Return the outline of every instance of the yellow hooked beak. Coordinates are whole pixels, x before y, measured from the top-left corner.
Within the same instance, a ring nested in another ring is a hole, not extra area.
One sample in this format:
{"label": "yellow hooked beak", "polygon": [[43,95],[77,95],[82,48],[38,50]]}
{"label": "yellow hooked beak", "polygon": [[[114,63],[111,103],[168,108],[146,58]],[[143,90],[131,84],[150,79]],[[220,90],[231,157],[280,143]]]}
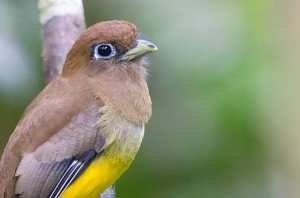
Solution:
{"label": "yellow hooked beak", "polygon": [[129,61],[133,59],[141,56],[152,52],[158,50],[158,48],[152,43],[148,41],[144,40],[138,40],[138,42],[136,46],[130,50],[123,56],[122,60],[127,60]]}

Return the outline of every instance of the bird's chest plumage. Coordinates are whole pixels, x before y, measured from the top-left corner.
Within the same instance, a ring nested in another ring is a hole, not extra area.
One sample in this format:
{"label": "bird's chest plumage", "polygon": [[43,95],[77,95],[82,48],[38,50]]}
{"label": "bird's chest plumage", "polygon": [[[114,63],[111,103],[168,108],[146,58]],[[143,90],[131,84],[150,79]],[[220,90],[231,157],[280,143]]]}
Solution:
{"label": "bird's chest plumage", "polygon": [[99,129],[99,132],[105,141],[105,145],[103,149],[92,163],[85,171],[62,195],[62,197],[96,197],[104,190],[114,183],[129,166],[133,160],[140,146],[144,133],[144,126],[135,124],[127,120],[108,107],[103,107],[100,112],[101,116],[97,120],[95,127]]}

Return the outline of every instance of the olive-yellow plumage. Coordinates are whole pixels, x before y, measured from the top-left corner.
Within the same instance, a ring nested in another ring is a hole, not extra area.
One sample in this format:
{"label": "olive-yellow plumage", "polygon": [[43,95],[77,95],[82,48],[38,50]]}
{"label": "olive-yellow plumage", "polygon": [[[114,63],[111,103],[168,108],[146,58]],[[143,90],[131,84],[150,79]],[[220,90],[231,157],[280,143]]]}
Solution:
{"label": "olive-yellow plumage", "polygon": [[[114,183],[119,176],[126,170],[134,158],[138,150],[142,140],[144,133],[144,127],[133,124],[129,122],[125,119],[120,116],[116,115],[111,109],[106,107],[103,111],[104,115],[97,123],[98,126],[101,127],[106,134],[104,135],[109,143],[110,147],[105,150],[103,154],[96,159],[92,163],[78,180],[73,183],[62,195],[63,198],[80,197],[96,197],[104,190]],[[117,142],[113,143],[117,138],[118,140]],[[82,186],[85,186],[84,190],[82,190]]]}
{"label": "olive-yellow plumage", "polygon": [[146,81],[146,62],[143,55],[158,49],[151,43],[140,39],[138,31],[134,25],[125,21],[108,21],[96,24],[85,31],[74,44],[67,56],[62,74],[50,83],[34,100],[28,107],[7,144],[0,162],[0,198],[17,196],[24,197],[96,197],[117,180],[130,165],[139,149],[144,133],[144,125],[149,119],[151,115],[151,101]]}

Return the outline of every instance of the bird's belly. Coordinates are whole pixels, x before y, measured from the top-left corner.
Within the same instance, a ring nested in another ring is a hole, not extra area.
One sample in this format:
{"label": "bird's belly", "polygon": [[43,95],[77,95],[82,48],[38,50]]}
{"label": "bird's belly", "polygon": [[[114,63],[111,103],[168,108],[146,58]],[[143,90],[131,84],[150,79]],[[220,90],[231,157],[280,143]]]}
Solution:
{"label": "bird's belly", "polygon": [[121,157],[118,158],[114,157],[101,156],[93,162],[77,180],[67,188],[65,192],[60,196],[63,198],[89,198],[98,197],[101,193],[115,182],[122,174],[128,167],[133,160],[126,160]]}
{"label": "bird's belly", "polygon": [[114,112],[108,113],[104,112],[99,121],[99,128],[102,128],[101,134],[105,139],[107,146],[92,163],[65,191],[61,196],[63,198],[96,198],[106,189],[114,183],[127,169],[133,160],[138,151],[144,135],[144,125],[133,124],[120,116],[108,116],[114,114]]}

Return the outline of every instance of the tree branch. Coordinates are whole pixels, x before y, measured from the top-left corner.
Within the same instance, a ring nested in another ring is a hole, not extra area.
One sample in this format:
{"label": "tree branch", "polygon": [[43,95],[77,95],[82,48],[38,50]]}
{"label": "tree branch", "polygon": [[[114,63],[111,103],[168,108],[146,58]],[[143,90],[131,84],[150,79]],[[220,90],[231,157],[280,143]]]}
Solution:
{"label": "tree branch", "polygon": [[53,79],[61,72],[65,59],[67,53],[74,43],[75,41],[85,28],[85,23],[83,7],[81,0],[40,0],[38,5],[40,12],[40,21],[42,26],[43,38],[43,57],[45,77],[46,83],[48,83]]}

